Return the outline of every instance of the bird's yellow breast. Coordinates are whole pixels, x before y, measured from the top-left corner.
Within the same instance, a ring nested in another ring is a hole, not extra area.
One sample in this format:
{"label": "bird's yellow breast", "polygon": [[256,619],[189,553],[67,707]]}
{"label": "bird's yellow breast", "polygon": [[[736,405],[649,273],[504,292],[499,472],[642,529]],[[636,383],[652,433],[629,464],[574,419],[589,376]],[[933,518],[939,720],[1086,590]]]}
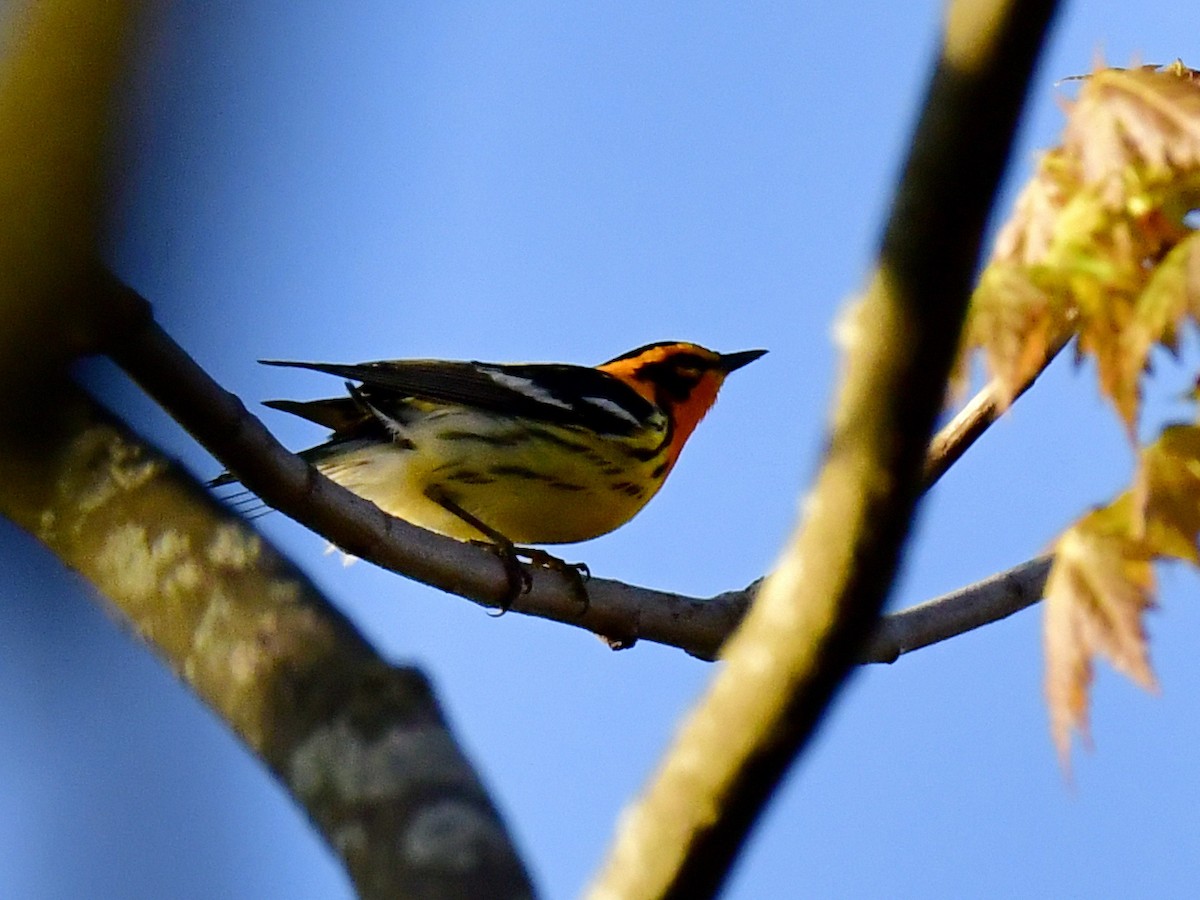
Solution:
{"label": "bird's yellow breast", "polygon": [[446,497],[516,544],[554,544],[586,540],[607,533],[628,521],[657,493],[669,469],[665,448],[666,422],[655,422],[634,437],[608,438],[563,426],[547,426],[482,415],[474,409],[447,407],[416,422],[404,435],[407,444],[353,443],[315,463],[327,476],[399,518],[463,541],[484,537],[473,527],[429,498],[430,489]]}

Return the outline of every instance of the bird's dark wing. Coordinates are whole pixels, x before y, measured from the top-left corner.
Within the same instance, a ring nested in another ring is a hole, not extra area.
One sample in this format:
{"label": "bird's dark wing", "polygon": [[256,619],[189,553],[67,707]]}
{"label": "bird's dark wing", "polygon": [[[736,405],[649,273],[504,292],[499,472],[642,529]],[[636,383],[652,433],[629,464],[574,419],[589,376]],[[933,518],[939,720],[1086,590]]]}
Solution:
{"label": "bird's dark wing", "polygon": [[310,369],[362,382],[362,396],[373,405],[385,410],[389,393],[394,399],[413,398],[457,404],[508,416],[520,417],[554,424],[577,425],[606,434],[627,435],[644,426],[659,410],[619,379],[607,373],[587,367],[557,364],[500,364],[430,360],[381,361],[354,365],[267,360],[263,364]]}
{"label": "bird's dark wing", "polygon": [[263,401],[265,406],[292,414],[325,427],[336,433],[351,431],[361,425],[365,419],[372,418],[372,413],[351,397],[343,397],[308,401],[278,400]]}

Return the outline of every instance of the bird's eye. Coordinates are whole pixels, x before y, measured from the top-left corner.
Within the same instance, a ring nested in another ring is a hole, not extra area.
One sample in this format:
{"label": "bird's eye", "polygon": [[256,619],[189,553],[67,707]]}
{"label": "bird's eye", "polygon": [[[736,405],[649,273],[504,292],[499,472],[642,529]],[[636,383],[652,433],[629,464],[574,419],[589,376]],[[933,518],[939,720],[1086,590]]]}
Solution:
{"label": "bird's eye", "polygon": [[697,381],[701,378],[703,373],[699,367],[692,365],[677,366],[676,372],[685,379],[691,381]]}

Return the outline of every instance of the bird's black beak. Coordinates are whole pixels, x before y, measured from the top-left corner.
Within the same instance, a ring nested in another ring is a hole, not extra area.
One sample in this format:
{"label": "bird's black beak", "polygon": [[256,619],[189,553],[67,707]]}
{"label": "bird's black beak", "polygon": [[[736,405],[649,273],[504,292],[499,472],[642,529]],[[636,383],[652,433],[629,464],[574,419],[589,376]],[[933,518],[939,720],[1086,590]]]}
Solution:
{"label": "bird's black beak", "polygon": [[721,355],[717,367],[726,374],[730,373],[756,360],[768,352],[764,349],[756,349]]}

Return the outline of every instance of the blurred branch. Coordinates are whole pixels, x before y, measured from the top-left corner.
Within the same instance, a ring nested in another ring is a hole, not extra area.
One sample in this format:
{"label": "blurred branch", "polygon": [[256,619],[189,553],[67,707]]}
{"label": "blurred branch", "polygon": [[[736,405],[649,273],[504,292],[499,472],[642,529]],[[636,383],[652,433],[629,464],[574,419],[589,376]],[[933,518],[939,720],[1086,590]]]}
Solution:
{"label": "blurred branch", "polygon": [[109,115],[137,4],[115,0],[48,0],[5,5],[0,13],[0,193],[4,218],[0,222],[0,419],[9,403],[19,404],[38,393],[40,380],[60,373],[87,342],[87,336],[103,321],[103,313],[80,301],[76,287],[92,266],[103,205],[104,167],[99,163],[108,137]]}
{"label": "blurred branch", "polygon": [[891,585],[912,514],[924,483],[925,453],[960,334],[987,214],[1004,166],[1032,70],[1055,5],[1052,0],[956,1],[949,8],[941,55],[883,239],[879,265],[866,292],[838,328],[847,355],[824,465],[806,502],[803,523],[739,629],[722,650],[723,663],[704,698],[692,712],[647,791],[622,820],[616,843],[594,887],[594,896],[606,898],[707,897],[718,892],[749,831],[860,654]]}
{"label": "blurred branch", "polygon": [[528,877],[497,813],[450,732],[424,677],[414,669],[389,666],[300,572],[184,473],[100,408],[77,387],[45,387],[38,404],[0,428],[0,512],[31,533],[111,601],[118,613],[266,764],[303,807],[345,863],[362,897],[472,896],[525,897],[532,893]]}
{"label": "blurred branch", "polygon": [[0,191],[5,210],[0,236],[0,513],[28,531],[105,595],[125,621],[254,749],[301,804],[346,864],[361,896],[530,896],[529,878],[479,780],[455,743],[424,679],[415,670],[389,667],[304,577],[181,472],[65,379],[65,368],[74,357],[149,319],[148,311],[134,303],[111,305],[108,276],[95,266],[105,185],[104,154],[113,100],[136,4],[109,0],[43,0],[4,10],[4,52],[0,57]]}

